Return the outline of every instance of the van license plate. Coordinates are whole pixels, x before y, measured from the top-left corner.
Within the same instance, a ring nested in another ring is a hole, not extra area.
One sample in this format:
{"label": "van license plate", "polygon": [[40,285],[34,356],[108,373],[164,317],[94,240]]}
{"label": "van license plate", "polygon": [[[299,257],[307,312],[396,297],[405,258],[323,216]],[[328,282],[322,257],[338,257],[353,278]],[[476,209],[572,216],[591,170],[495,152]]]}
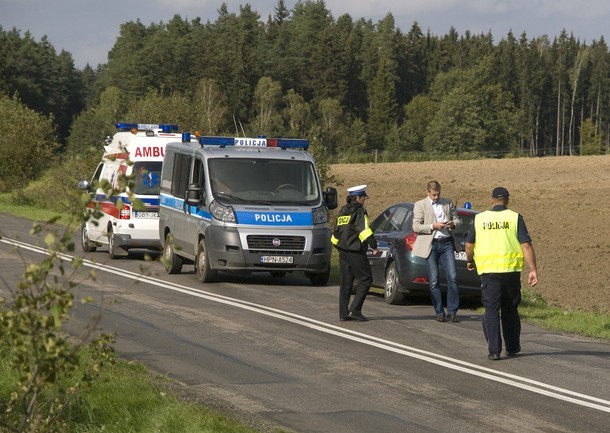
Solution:
{"label": "van license plate", "polygon": [[261,263],[270,264],[292,264],[294,259],[293,256],[261,256]]}
{"label": "van license plate", "polygon": [[467,260],[466,253],[463,251],[459,252],[454,252],[455,256],[455,259],[461,261],[465,261]]}
{"label": "van license plate", "polygon": [[158,218],[159,216],[158,212],[142,211],[135,211],[134,213],[134,217],[137,218]]}

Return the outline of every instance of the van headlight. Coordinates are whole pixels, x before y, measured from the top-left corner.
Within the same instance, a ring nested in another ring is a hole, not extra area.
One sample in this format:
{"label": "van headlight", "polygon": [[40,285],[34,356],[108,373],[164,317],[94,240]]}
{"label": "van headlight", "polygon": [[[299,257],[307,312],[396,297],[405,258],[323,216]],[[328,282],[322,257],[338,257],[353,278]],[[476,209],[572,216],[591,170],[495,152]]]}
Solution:
{"label": "van headlight", "polygon": [[323,207],[319,207],[312,210],[313,216],[313,224],[324,224],[328,222],[328,212],[325,206],[321,206]]}
{"label": "van headlight", "polygon": [[220,204],[216,201],[213,201],[210,205],[210,211],[212,216],[216,219],[223,222],[228,223],[235,223],[236,221],[235,215],[232,206],[225,206]]}

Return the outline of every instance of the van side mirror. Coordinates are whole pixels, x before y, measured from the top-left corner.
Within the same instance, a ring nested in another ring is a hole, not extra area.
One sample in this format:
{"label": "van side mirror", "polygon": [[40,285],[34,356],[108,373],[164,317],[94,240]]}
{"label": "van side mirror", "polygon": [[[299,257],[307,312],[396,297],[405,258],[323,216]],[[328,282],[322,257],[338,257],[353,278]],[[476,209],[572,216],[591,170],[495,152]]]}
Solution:
{"label": "van side mirror", "polygon": [[198,206],[201,202],[201,191],[200,187],[196,184],[190,184],[187,189],[185,202],[190,206]]}
{"label": "van side mirror", "polygon": [[329,210],[332,210],[337,208],[338,207],[337,196],[337,190],[333,187],[328,187],[325,189],[327,190],[323,192],[323,197],[326,205]]}
{"label": "van side mirror", "polygon": [[77,188],[88,192],[89,194],[91,191],[91,185],[89,181],[87,180],[79,180],[77,184]]}

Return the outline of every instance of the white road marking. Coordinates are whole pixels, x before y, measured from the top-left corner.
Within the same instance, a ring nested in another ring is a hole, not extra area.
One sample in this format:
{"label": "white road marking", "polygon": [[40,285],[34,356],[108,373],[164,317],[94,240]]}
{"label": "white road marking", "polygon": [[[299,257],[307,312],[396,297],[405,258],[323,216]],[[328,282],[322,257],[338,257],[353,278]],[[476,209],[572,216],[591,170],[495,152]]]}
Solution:
{"label": "white road marking", "polygon": [[[97,263],[87,259],[83,259],[84,266],[174,291],[247,310],[296,324],[328,334],[420,360],[450,369],[455,370],[481,378],[501,383],[528,391],[604,412],[610,413],[610,401],[565,389],[534,380],[481,366],[369,335],[330,324],[289,312],[246,301],[241,300],[170,282],[107,265]],[[1,237],[1,242],[38,253],[49,255],[46,249],[22,242]],[[58,254],[63,260],[71,261],[75,257],[65,254]]]}

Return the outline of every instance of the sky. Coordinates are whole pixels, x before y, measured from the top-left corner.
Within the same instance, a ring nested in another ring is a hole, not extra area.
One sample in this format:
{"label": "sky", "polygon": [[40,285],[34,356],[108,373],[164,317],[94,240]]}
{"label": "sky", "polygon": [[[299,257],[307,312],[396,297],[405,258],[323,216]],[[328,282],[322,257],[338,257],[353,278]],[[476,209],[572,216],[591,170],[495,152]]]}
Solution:
{"label": "sky", "polygon": [[[390,13],[394,16],[396,27],[406,34],[416,21],[424,33],[430,31],[433,35],[442,36],[453,26],[460,36],[469,31],[473,34],[492,32],[496,44],[511,31],[518,38],[524,31],[530,40],[546,34],[552,40],[564,30],[586,44],[603,37],[607,42],[610,36],[610,0],[589,0],[582,2],[571,0],[326,0],[325,5],[335,19],[347,13],[355,20],[363,18],[376,23]],[[107,62],[107,55],[119,36],[121,24],[139,19],[146,26],[155,23],[167,23],[176,14],[189,21],[198,17],[204,22],[216,20],[222,0],[0,0],[0,25],[4,31],[20,30],[22,38],[27,30],[37,42],[45,35],[58,54],[62,49],[71,53],[76,67],[82,69],[87,63],[95,68],[98,64]],[[247,3],[260,14],[262,21],[266,22],[268,16],[273,14],[278,0],[225,1],[229,12],[239,14],[239,6]],[[290,10],[298,0],[284,0]]]}

